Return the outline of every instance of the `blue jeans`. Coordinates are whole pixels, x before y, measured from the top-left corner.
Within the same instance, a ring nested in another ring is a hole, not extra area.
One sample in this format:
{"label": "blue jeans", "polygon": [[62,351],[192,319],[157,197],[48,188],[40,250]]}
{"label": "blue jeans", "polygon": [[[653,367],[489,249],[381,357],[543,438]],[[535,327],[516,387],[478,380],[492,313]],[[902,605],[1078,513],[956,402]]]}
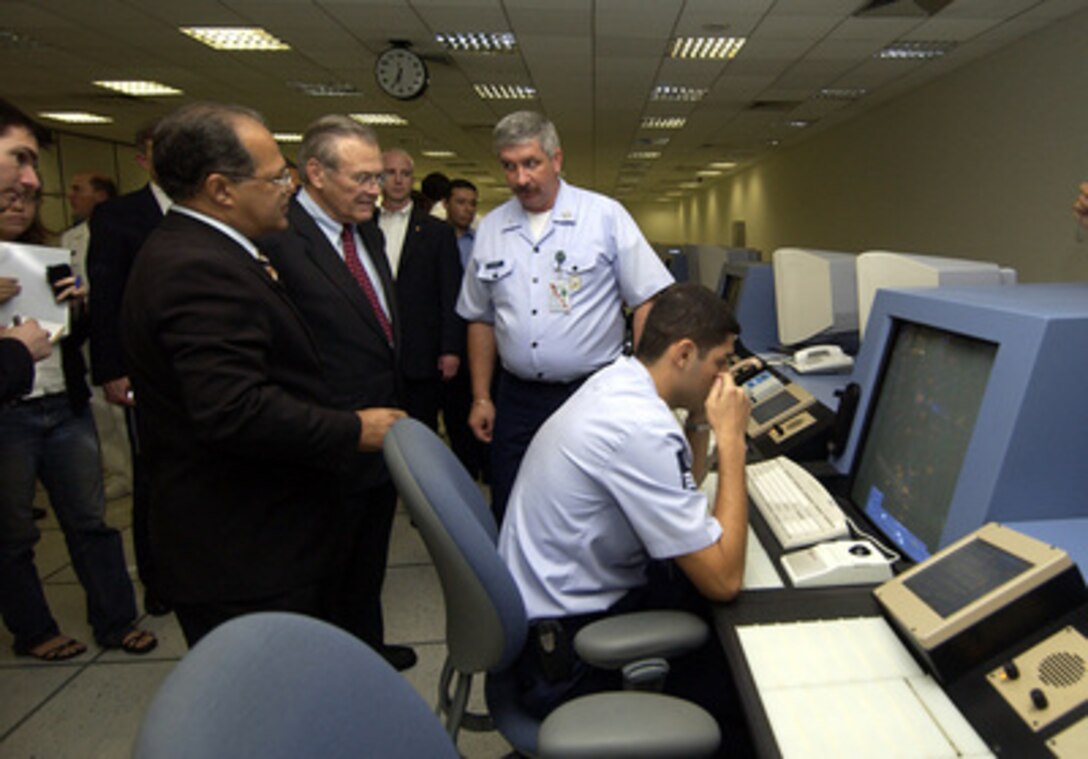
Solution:
{"label": "blue jeans", "polygon": [[75,572],[86,593],[88,618],[98,642],[116,646],[137,617],[134,594],[127,572],[120,533],[104,523],[105,505],[98,440],[89,407],[74,415],[63,393],[0,408],[0,609],[5,624],[13,634],[15,651],[21,654],[59,634],[58,627],[49,610],[34,562],[34,547],[40,537],[31,512],[37,478],[43,483],[62,529]]}

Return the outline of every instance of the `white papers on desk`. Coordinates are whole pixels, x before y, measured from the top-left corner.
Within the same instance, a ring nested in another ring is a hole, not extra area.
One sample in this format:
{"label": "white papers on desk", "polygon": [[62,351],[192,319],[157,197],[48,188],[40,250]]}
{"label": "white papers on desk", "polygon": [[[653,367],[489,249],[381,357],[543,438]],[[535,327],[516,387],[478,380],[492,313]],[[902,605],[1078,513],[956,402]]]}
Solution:
{"label": "white papers on desk", "polygon": [[18,279],[21,290],[20,294],[0,306],[0,325],[10,326],[16,314],[24,319],[35,318],[52,333],[58,325],[68,326],[68,305],[56,303],[52,287],[46,277],[46,267],[55,264],[70,264],[72,253],[66,249],[16,243],[0,243],[0,277],[12,277]]}
{"label": "white papers on desk", "polygon": [[874,756],[887,757],[992,757],[990,751],[937,684],[922,671],[882,617],[737,627],[737,633],[782,757]]}
{"label": "white papers on desk", "polygon": [[[742,586],[744,590],[782,588],[784,584],[774,565],[749,523],[746,550],[745,568]],[[701,487],[708,498],[708,507],[712,509],[717,490],[718,472],[707,472]]]}

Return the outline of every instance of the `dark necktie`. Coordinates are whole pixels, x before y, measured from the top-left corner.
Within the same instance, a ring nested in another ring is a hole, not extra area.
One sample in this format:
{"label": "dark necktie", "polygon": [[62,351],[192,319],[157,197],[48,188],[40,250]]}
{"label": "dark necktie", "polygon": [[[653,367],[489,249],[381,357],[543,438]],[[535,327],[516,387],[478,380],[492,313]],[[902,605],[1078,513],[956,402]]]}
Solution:
{"label": "dark necktie", "polygon": [[342,229],[341,238],[345,261],[350,271],[364,293],[374,311],[376,317],[390,345],[393,343],[393,333],[391,324],[378,298],[375,288],[361,262],[355,245],[353,227],[349,224],[345,224]]}

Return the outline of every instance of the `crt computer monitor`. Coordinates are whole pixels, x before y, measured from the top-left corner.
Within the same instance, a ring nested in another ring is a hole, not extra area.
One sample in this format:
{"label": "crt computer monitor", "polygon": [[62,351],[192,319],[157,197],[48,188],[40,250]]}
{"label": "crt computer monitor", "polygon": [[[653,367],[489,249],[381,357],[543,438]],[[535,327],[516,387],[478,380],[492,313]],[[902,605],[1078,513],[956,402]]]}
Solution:
{"label": "crt computer monitor", "polygon": [[716,293],[729,304],[741,327],[744,348],[757,353],[771,350],[777,344],[777,324],[775,310],[775,298],[772,267],[770,263],[757,261],[725,262],[721,267]]}
{"label": "crt computer monitor", "polygon": [[772,255],[779,343],[789,347],[813,343],[836,342],[849,348],[856,344],[858,325],[856,273],[856,254],[803,248],[779,248]]}
{"label": "crt computer monitor", "polygon": [[919,561],[989,521],[1047,527],[1049,523],[1088,525],[1088,472],[1083,455],[1088,448],[1088,396],[1083,387],[1088,365],[1088,284],[1053,284],[878,291],[867,332],[853,372],[862,394],[845,451],[832,464],[850,475],[850,501],[908,556]]}
{"label": "crt computer monitor", "polygon": [[882,288],[936,287],[979,285],[1016,284],[1016,270],[1001,267],[995,263],[976,260],[884,251],[866,251],[857,256],[856,266],[859,334],[864,337],[867,322],[876,290]]}

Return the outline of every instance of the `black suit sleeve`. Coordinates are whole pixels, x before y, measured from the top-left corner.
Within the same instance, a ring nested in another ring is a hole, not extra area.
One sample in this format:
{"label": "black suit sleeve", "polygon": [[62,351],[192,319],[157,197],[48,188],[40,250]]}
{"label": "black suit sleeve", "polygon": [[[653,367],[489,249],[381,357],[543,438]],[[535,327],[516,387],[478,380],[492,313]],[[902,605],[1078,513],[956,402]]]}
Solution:
{"label": "black suit sleeve", "polygon": [[[171,357],[181,396],[199,440],[239,456],[266,459],[281,459],[323,467],[340,466],[355,449],[361,426],[355,414],[326,408],[287,392],[270,372],[269,357],[290,349],[277,315],[291,308],[285,296],[274,292],[261,278],[267,276],[255,262],[244,266],[211,264],[200,266],[162,267],[161,276],[172,280],[155,289],[159,303],[158,336],[163,352]],[[283,300],[278,309],[269,308],[269,296]]]}
{"label": "black suit sleeve", "polygon": [[31,353],[22,342],[13,338],[2,338],[0,342],[0,403],[9,401],[29,393],[32,387],[34,376],[34,363]]}
{"label": "black suit sleeve", "polygon": [[456,313],[455,308],[463,275],[456,235],[451,225],[439,221],[435,226],[435,232],[438,238],[437,243],[442,327],[441,354],[463,355],[466,345],[466,324]]}
{"label": "black suit sleeve", "polygon": [[126,285],[136,253],[143,241],[144,233],[135,226],[135,222],[126,211],[127,197],[100,205],[89,221],[90,237],[87,256],[87,270],[90,288],[89,303],[91,316],[90,349],[93,383],[100,384],[126,376],[128,372],[125,361],[120,330],[121,306]]}

